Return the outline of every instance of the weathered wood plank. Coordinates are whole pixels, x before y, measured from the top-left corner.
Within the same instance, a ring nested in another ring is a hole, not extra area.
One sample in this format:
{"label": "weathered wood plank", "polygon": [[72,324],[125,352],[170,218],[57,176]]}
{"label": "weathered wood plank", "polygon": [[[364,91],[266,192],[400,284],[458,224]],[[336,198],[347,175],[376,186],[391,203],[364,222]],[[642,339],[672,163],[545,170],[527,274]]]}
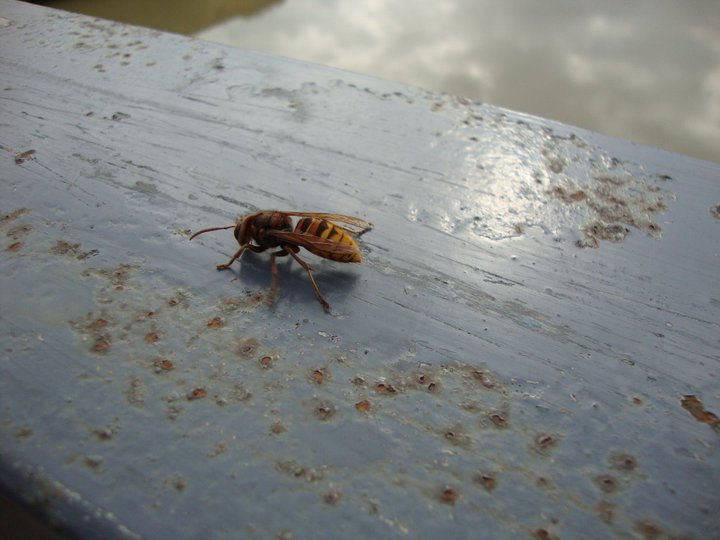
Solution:
{"label": "weathered wood plank", "polygon": [[[0,3],[2,244],[0,336],[0,487],[80,536],[269,537],[477,537],[541,536],[609,538],[661,534],[703,537],[719,532],[718,507],[718,361],[720,238],[718,166],[492,107],[337,70],[6,1]],[[376,229],[362,238],[363,265],[348,267],[314,258],[317,279],[334,312],[323,314],[300,267],[282,262],[278,300],[271,310],[262,301],[270,280],[268,256],[247,253],[231,273],[213,269],[237,248],[229,230],[188,242],[188,230],[232,223],[237,214],[265,208],[339,212],[372,220]]]}

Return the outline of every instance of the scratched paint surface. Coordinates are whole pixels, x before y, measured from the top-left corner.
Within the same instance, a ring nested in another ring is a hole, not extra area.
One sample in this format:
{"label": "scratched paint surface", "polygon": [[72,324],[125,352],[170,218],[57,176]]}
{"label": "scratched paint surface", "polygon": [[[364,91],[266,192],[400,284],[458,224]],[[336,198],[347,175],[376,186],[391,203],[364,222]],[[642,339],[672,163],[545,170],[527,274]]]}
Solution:
{"label": "scratched paint surface", "polygon": [[[80,537],[179,537],[322,538],[353,537],[472,538],[480,528],[486,538],[704,538],[720,529],[716,510],[720,501],[718,361],[720,206],[719,167],[468,101],[339,71],[3,1],[0,56],[3,74],[0,229],[0,338],[0,487]],[[268,256],[249,253],[228,272],[213,269],[237,248],[229,230],[188,241],[189,232],[232,223],[238,213],[268,208],[339,212],[370,219],[376,228],[360,240],[364,264],[349,266],[307,257],[334,312],[323,314],[300,267],[280,262],[278,299],[271,309],[264,302],[270,279]]]}

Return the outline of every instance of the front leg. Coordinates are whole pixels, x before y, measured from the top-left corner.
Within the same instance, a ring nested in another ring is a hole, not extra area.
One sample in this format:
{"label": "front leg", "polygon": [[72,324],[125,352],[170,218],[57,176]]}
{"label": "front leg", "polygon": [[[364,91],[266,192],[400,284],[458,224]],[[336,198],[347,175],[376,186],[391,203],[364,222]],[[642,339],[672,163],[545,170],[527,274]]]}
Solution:
{"label": "front leg", "polygon": [[232,257],[228,262],[223,264],[219,264],[216,266],[217,270],[224,270],[230,268],[233,262],[234,262],[241,256],[245,249],[250,249],[251,251],[259,253],[260,252],[265,251],[266,248],[254,245],[250,243],[245,243],[247,244],[242,245],[236,253]]}

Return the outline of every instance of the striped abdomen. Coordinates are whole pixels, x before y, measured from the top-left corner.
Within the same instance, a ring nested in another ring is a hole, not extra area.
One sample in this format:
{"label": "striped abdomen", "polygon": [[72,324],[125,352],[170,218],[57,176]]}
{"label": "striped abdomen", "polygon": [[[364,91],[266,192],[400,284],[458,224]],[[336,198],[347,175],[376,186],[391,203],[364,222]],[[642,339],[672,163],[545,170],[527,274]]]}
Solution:
{"label": "striped abdomen", "polygon": [[361,255],[356,243],[349,233],[340,227],[330,222],[323,219],[305,217],[299,220],[293,232],[317,237],[338,244],[350,246],[354,249],[351,253],[334,251],[332,248],[324,245],[303,245],[307,250],[318,256],[340,262],[361,262]]}

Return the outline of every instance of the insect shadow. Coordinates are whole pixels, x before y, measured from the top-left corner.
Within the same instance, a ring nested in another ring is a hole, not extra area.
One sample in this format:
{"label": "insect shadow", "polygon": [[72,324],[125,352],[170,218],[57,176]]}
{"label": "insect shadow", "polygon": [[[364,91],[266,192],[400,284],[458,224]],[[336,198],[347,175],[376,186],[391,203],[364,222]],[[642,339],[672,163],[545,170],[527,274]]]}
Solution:
{"label": "insect shadow", "polygon": [[[277,258],[278,282],[278,298],[283,298],[292,302],[299,301],[316,302],[312,287],[307,278],[306,272],[290,257]],[[359,278],[357,271],[340,269],[334,262],[320,259],[308,260],[316,280],[326,293],[340,299],[348,295],[349,291],[355,286]],[[271,283],[270,258],[267,253],[261,253],[245,252],[239,261],[232,267],[231,271],[238,276],[243,285],[255,289],[261,289],[264,293],[268,291]]]}

